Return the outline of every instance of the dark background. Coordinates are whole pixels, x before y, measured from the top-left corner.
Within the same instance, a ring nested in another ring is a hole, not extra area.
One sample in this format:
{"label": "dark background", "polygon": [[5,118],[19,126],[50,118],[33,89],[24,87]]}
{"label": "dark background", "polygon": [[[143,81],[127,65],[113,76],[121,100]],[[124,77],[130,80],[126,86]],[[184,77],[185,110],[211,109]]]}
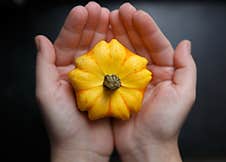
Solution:
{"label": "dark background", "polygon": [[[36,34],[44,34],[54,41],[63,23],[66,16],[72,7],[79,4],[85,5],[87,1],[79,1],[67,0],[50,1],[38,0],[34,1],[28,0],[2,0],[0,3],[0,45],[1,61],[0,65],[1,71],[0,111],[1,127],[1,144],[2,152],[1,161],[45,162],[49,161],[49,142],[47,136],[35,98],[35,62],[36,52],[33,40]],[[192,41],[192,52],[197,65],[198,72],[197,99],[191,112],[182,130],[179,141],[183,159],[198,158],[220,158],[226,156],[226,68],[226,3],[222,1],[162,1],[147,1],[130,1],[139,9],[143,9],[152,15],[162,30],[175,47],[178,42],[183,39],[188,39]],[[117,9],[124,1],[107,1],[99,1],[102,5],[111,9]],[[117,153],[113,153],[112,159],[117,159]]]}

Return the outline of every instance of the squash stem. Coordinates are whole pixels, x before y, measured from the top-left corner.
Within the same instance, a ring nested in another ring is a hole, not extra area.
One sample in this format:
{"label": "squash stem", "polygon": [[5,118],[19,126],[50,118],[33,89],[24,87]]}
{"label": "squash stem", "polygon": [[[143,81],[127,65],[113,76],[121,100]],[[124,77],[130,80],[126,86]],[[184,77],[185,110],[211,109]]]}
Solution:
{"label": "squash stem", "polygon": [[111,91],[118,89],[121,85],[121,83],[119,77],[117,75],[111,74],[113,75],[105,75],[103,85],[105,87],[109,90],[113,90]]}

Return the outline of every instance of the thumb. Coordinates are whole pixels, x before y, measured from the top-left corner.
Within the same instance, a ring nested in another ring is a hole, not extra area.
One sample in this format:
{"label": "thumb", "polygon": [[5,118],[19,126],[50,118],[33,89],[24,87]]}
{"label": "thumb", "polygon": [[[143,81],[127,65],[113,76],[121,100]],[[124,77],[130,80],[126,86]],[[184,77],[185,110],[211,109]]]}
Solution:
{"label": "thumb", "polygon": [[56,57],[55,55],[55,51],[52,43],[44,36],[38,35],[40,36],[36,36],[35,41],[38,52],[37,51],[36,68],[36,91],[48,91],[51,87],[57,80],[59,76],[55,64]]}
{"label": "thumb", "polygon": [[182,40],[176,48],[174,57],[175,73],[173,79],[174,84],[175,84],[177,89],[181,90],[188,93],[193,92],[193,93],[195,97],[196,81],[196,66],[191,54],[191,45],[190,41],[186,40],[183,41]]}

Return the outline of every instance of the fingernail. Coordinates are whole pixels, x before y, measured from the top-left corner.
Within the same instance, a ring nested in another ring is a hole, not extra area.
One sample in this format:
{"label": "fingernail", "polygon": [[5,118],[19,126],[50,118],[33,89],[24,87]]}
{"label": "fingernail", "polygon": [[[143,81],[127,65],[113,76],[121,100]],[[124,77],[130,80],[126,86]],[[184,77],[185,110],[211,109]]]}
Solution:
{"label": "fingernail", "polygon": [[191,53],[191,42],[190,41],[186,41],[186,49],[189,54]]}
{"label": "fingernail", "polygon": [[40,51],[40,41],[38,37],[35,37],[35,42],[37,50]]}

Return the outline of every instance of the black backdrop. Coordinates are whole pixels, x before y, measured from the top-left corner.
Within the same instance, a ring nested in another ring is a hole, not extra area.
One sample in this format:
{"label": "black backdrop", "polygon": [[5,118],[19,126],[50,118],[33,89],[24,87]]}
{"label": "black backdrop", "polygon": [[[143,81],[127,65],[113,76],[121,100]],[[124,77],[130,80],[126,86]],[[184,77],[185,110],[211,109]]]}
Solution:
{"label": "black backdrop", "polygon": [[[33,39],[38,34],[45,34],[54,41],[62,25],[66,15],[73,6],[79,4],[85,4],[85,2],[77,1],[68,1],[65,4],[60,0],[56,3],[49,0],[47,4],[43,1],[27,1],[24,3],[13,3],[13,1],[2,1],[0,4],[0,11],[1,25],[0,29],[1,77],[0,105],[1,133],[2,137],[1,145],[3,158],[5,162],[14,161],[32,162],[49,161],[49,144],[47,136],[35,98],[35,60],[36,52]],[[182,154],[184,158],[197,157],[221,157],[226,155],[226,98],[226,23],[225,19],[226,15],[226,3],[222,2],[175,2],[161,1],[161,3],[146,1],[131,1],[136,7],[148,11],[152,15],[159,25],[162,30],[175,47],[178,42],[183,39],[191,39],[193,47],[193,55],[196,60],[198,71],[197,100],[182,130],[179,142]],[[122,1],[105,1],[100,3],[111,9],[118,8]],[[117,154],[113,153],[113,159],[117,158]]]}

